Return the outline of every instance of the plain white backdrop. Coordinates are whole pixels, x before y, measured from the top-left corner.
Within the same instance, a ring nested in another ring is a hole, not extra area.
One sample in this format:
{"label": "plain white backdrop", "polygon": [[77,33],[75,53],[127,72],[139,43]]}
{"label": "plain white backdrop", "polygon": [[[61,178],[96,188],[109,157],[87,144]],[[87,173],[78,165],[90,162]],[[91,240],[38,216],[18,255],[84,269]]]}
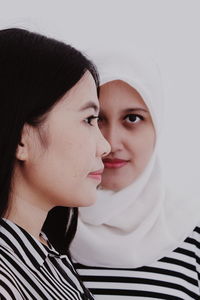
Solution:
{"label": "plain white backdrop", "polygon": [[135,45],[141,47],[157,60],[162,74],[165,102],[165,125],[161,148],[162,157],[167,181],[174,186],[174,188],[192,196],[200,197],[200,111],[200,0],[53,0],[0,0],[0,29],[11,27],[21,27],[36,31],[69,43],[81,49],[110,49],[131,47]]}

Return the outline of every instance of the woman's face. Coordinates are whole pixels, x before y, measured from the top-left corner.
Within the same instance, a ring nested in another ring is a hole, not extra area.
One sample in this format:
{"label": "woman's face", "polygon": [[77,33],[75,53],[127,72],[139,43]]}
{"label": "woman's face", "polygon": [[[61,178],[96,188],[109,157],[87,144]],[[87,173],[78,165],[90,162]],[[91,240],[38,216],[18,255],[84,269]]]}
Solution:
{"label": "woman's face", "polygon": [[100,89],[100,115],[99,126],[101,131],[111,146],[111,152],[103,160],[105,168],[103,174],[101,186],[105,189],[116,191],[118,191],[129,185],[138,178],[145,168],[153,152],[155,141],[155,132],[151,117],[147,107],[138,92],[125,82],[119,80],[115,80],[102,85]]}
{"label": "woman's face", "polygon": [[109,153],[110,147],[98,128],[97,119],[92,117],[98,115],[99,110],[99,106],[94,79],[88,71],[81,79],[54,107],[49,113],[40,130],[41,136],[39,138],[38,129],[32,129],[29,134],[28,153],[28,158],[25,162],[23,171],[26,182],[38,199],[46,199],[45,204],[48,209],[54,206],[85,206],[90,205],[95,201],[96,195],[96,189],[101,180],[101,174],[103,170],[102,156]]}

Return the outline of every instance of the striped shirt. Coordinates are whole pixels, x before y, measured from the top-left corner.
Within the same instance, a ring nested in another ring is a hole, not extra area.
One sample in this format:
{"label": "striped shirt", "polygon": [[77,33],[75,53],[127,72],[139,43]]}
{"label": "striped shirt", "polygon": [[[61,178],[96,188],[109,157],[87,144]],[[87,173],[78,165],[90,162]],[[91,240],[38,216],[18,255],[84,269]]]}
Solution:
{"label": "striped shirt", "polygon": [[5,219],[0,219],[0,299],[12,300],[14,299],[19,300],[26,299],[37,300],[54,299],[59,300],[63,299],[74,300],[93,299],[88,290],[84,287],[70,261],[67,255],[60,255],[50,244],[46,238],[48,246],[45,246],[19,226]]}
{"label": "striped shirt", "polygon": [[75,266],[85,284],[90,290],[93,293],[96,300],[109,300],[150,299],[160,299],[183,300],[200,299],[200,227],[196,227],[189,237],[176,249],[161,259],[149,265],[134,269],[111,268],[89,267],[77,264]]}

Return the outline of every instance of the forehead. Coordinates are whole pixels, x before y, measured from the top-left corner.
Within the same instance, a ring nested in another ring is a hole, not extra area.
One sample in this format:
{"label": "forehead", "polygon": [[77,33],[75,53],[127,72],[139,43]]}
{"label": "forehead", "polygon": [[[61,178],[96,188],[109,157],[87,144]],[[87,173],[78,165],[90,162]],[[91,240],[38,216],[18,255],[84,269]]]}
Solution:
{"label": "forehead", "polygon": [[88,70],[82,77],[63,97],[63,105],[64,105],[69,109],[78,109],[88,102],[92,102],[97,106],[99,106],[99,102],[97,96],[97,90],[95,82],[90,72]]}
{"label": "forehead", "polygon": [[101,109],[106,110],[112,109],[117,110],[123,110],[129,108],[138,108],[147,109],[147,107],[144,101],[136,89],[135,89],[127,83],[121,80],[113,80],[115,81],[111,81],[104,84],[100,87],[100,105]]}

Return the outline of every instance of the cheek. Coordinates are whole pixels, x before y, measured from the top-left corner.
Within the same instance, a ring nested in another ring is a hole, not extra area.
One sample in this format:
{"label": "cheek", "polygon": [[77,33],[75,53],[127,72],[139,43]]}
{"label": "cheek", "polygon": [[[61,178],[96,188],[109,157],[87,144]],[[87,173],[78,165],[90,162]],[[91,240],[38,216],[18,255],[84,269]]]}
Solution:
{"label": "cheek", "polygon": [[[85,205],[89,205],[95,200],[96,187],[93,182],[87,179],[88,173],[92,171],[94,167],[94,162],[96,158],[95,153],[95,137],[90,135],[90,131],[84,130],[77,132],[74,128],[70,134],[63,131],[60,135],[55,133],[48,139],[48,143],[46,147],[34,147],[32,157],[26,166],[24,172],[25,177],[32,190],[36,191],[38,195],[48,200],[50,204],[63,205],[67,203],[70,205]],[[69,201],[75,201],[72,203]]]}
{"label": "cheek", "polygon": [[84,144],[79,140],[75,140],[72,138],[67,141],[63,141],[58,145],[54,146],[52,150],[50,155],[51,159],[54,163],[55,167],[57,166],[61,173],[71,176],[73,178],[79,177],[84,170],[84,167],[85,157],[81,157],[84,150],[82,151]]}
{"label": "cheek", "polygon": [[87,171],[91,169],[92,165],[95,155],[95,150],[94,139],[86,133],[84,131],[82,132],[79,131],[77,135],[74,129],[73,135],[68,135],[56,142],[52,143],[51,156],[54,161],[55,165],[59,165],[59,168],[70,175],[74,178],[81,176],[84,176]]}
{"label": "cheek", "polygon": [[131,140],[131,143],[129,143],[129,149],[131,149],[132,155],[132,156],[136,158],[135,162],[141,164],[146,164],[150,158],[153,152],[155,143],[155,133],[153,129],[148,129],[150,130],[143,130],[142,132],[138,132],[136,135],[132,136],[132,140],[129,136],[129,140]]}

